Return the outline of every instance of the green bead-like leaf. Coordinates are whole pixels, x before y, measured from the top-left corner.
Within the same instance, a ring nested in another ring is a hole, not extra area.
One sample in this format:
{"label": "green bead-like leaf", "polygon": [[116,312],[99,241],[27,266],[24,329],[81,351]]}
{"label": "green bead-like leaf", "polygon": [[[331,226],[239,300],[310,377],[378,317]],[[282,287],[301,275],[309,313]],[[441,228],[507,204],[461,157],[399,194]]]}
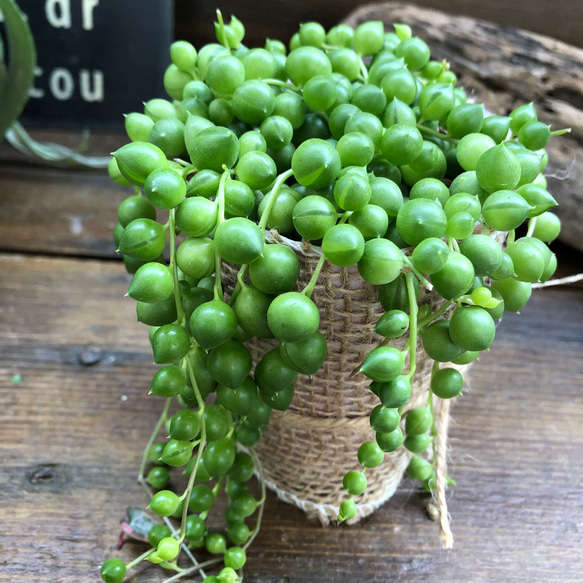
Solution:
{"label": "green bead-like leaf", "polygon": [[194,166],[199,170],[206,169],[210,169],[221,173],[223,165],[231,168],[237,159],[239,152],[239,146],[237,137],[232,130],[222,127],[211,127],[200,132],[193,143],[186,141],[188,152]]}
{"label": "green bead-like leaf", "polygon": [[403,353],[394,347],[386,346],[381,346],[371,351],[366,358],[360,369],[363,373],[374,381],[387,382],[394,380],[401,374],[404,366],[404,357]]}
{"label": "green bead-like leaf", "polygon": [[153,303],[162,301],[166,299],[172,294],[174,285],[172,272],[167,266],[159,263],[151,262],[143,265],[137,270],[130,284],[127,295],[141,302]]}
{"label": "green bead-like leaf", "polygon": [[521,175],[521,166],[517,156],[502,143],[485,151],[477,162],[476,169],[476,175],[479,185],[487,192],[492,193],[496,191],[507,189],[508,190],[513,189],[519,182]]}
{"label": "green bead-like leaf", "polygon": [[155,363],[159,364],[168,363],[173,363],[186,355],[190,347],[190,341],[187,333],[182,327],[176,324],[169,324],[160,327],[154,335],[152,343]]}
{"label": "green bead-like leaf", "polygon": [[166,227],[150,219],[139,218],[134,220],[127,225],[124,230],[118,248],[118,252],[128,255],[133,258],[147,261],[151,261],[158,258],[162,253],[165,247],[166,241]]}
{"label": "green bead-like leaf", "polygon": [[140,142],[136,141],[123,146],[113,153],[119,168],[124,177],[134,185],[143,186],[150,173],[157,169],[168,167],[168,161],[163,151],[155,145],[145,142]]}

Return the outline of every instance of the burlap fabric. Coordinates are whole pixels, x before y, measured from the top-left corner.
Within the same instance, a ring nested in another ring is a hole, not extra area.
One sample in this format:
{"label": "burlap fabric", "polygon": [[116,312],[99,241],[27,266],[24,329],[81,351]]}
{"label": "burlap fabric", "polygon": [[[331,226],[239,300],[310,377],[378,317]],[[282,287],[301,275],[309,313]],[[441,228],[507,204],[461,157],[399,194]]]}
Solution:
{"label": "burlap fabric", "polygon": [[[355,266],[343,269],[326,262],[311,297],[319,307],[321,317],[320,330],[328,341],[328,356],[322,367],[311,379],[305,375],[299,375],[295,384],[295,394],[288,412],[273,411],[268,429],[254,448],[262,464],[266,485],[282,499],[303,509],[311,517],[316,517],[324,524],[337,518],[339,505],[347,496],[342,485],[342,478],[349,469],[361,469],[357,459],[357,450],[363,442],[375,439],[375,433],[370,429],[369,414],[380,401],[368,388],[370,380],[362,374],[350,375],[362,362],[368,352],[384,339],[372,330],[384,310],[378,301],[376,288],[362,280]],[[364,494],[357,498],[358,510],[357,520],[371,513],[393,495],[402,478],[411,454],[402,446],[395,452],[387,454],[382,465],[366,471],[368,486]],[[283,244],[292,248],[300,258],[301,268],[297,289],[301,290],[308,284],[322,251],[306,242],[291,241],[273,231],[267,234],[267,242]],[[433,361],[429,359],[418,341],[417,364],[412,396],[404,411],[426,403]],[[275,340],[253,338],[246,343],[255,362],[276,345]],[[422,288],[420,304],[429,303],[435,309],[445,302],[438,294]],[[227,264],[223,268],[223,279],[227,293],[234,289],[236,269]],[[409,334],[390,342],[392,346],[403,349]]]}

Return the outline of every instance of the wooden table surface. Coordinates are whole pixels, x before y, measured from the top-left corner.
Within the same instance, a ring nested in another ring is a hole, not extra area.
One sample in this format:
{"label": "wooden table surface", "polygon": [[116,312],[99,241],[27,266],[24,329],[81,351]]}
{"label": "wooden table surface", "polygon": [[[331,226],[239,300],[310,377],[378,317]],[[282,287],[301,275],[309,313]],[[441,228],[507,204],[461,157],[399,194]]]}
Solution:
{"label": "wooden table surface", "polygon": [[[145,549],[141,543],[129,543],[116,553],[119,522],[128,506],[146,506],[146,495],[135,481],[142,449],[161,408],[160,398],[146,396],[153,370],[146,329],[135,321],[133,300],[123,297],[129,280],[115,254],[110,232],[116,221],[116,207],[127,194],[100,172],[64,171],[33,166],[4,146],[0,150],[0,549],[0,581],[15,583],[96,583],[101,562],[112,553],[129,561]],[[267,583],[366,583],[394,581],[501,582],[583,582],[583,287],[573,285],[536,291],[522,314],[505,316],[492,349],[473,369],[470,387],[454,406],[450,435],[450,473],[459,484],[448,492],[455,546],[451,552],[439,549],[438,527],[424,512],[429,499],[411,480],[404,480],[395,496],[371,517],[352,527],[327,527],[306,520],[300,511],[268,495],[263,529],[250,550],[244,581]],[[582,255],[557,244],[562,275],[583,271]],[[157,567],[148,567],[128,579],[134,583],[161,582],[165,576]],[[120,143],[120,137],[101,137],[100,146],[106,153]],[[84,364],[88,356],[98,354],[95,364]]]}

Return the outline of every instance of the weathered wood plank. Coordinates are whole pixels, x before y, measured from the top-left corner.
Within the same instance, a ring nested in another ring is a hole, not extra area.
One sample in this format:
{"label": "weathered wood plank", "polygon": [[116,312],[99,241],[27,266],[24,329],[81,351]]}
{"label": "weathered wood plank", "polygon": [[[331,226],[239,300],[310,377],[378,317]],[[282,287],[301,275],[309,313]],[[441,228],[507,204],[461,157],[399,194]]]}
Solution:
{"label": "weathered wood plank", "polygon": [[[4,144],[0,150],[0,158],[3,162],[0,177],[0,250],[84,256],[115,257],[115,248],[112,238],[112,230],[117,221],[117,207],[122,200],[133,193],[114,184],[109,178],[106,170],[89,171],[48,168],[34,163]],[[125,140],[117,136],[103,136],[93,140],[95,146],[92,150],[96,155],[115,150],[114,144],[122,145]],[[57,139],[65,144],[73,135],[62,132],[57,135],[41,132],[34,135],[41,139]]]}
{"label": "weathered wood plank", "polygon": [[[351,528],[324,528],[305,519],[301,512],[269,496],[263,529],[251,550],[245,578],[260,582],[326,583],[350,581],[385,582],[392,576],[404,582],[431,579],[454,581],[580,581],[583,511],[580,501],[583,478],[583,366],[580,356],[583,345],[583,293],[580,288],[551,288],[537,292],[520,316],[505,317],[491,352],[483,356],[472,372],[470,390],[456,403],[451,431],[450,472],[459,485],[448,493],[456,545],[451,553],[439,550],[437,527],[427,519],[424,510],[427,499],[410,480],[403,482],[396,496],[370,518]],[[128,505],[145,506],[146,498],[134,480],[142,448],[157,417],[160,400],[146,395],[152,368],[145,327],[136,324],[131,300],[123,297],[128,281],[120,266],[110,262],[0,255],[0,486],[0,529],[15,551],[5,558],[0,581],[22,582],[37,581],[96,581],[100,562],[114,551],[119,521]],[[91,367],[80,364],[79,355],[89,346],[102,350],[102,359]],[[164,577],[155,567],[132,579],[135,583],[162,581]],[[118,555],[130,560],[142,551],[140,544],[128,544]],[[576,254],[567,271],[575,271],[582,258]],[[21,384],[9,383],[13,374],[22,374]]]}

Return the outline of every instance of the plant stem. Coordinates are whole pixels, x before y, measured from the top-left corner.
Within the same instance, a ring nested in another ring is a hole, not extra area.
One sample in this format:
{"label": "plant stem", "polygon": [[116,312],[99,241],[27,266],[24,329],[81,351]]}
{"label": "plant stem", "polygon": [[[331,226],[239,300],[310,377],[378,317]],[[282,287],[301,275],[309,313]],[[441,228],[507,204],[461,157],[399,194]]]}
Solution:
{"label": "plant stem", "polygon": [[571,133],[572,129],[573,128],[566,128],[564,129],[556,130],[551,132],[550,135],[551,136],[558,136],[563,135],[569,133]]}
{"label": "plant stem", "polygon": [[236,277],[237,278],[237,282],[228,303],[229,306],[233,306],[239,294],[245,285],[244,278],[250,264],[245,264],[240,267]]}
{"label": "plant stem", "polygon": [[203,451],[206,445],[206,424],[204,414],[205,405],[196,381],[192,364],[187,355],[186,362],[188,371],[194,393],[199,407],[201,419],[201,431],[200,442],[195,460],[187,486],[183,496],[185,501],[182,516],[179,540],[181,544],[185,537],[186,527],[186,520],[188,513],[188,504],[195,480],[197,472],[202,456]]}
{"label": "plant stem", "polygon": [[532,237],[536,225],[537,219],[537,217],[532,217],[529,221],[526,237]]}
{"label": "plant stem", "polygon": [[286,180],[293,175],[293,171],[291,169],[278,176],[272,188],[266,197],[269,197],[258,225],[265,235],[266,226],[270,215],[276,200],[279,193],[279,189]]}
{"label": "plant stem", "polygon": [[459,253],[460,251],[459,245],[457,241],[454,237],[447,237],[448,243],[450,249]]}
{"label": "plant stem", "polygon": [[[199,406],[201,417],[201,434],[196,459],[183,497],[185,501],[182,514],[178,541],[182,545],[185,538],[186,526],[186,520],[188,513],[188,503],[193,488],[198,466],[206,443],[206,427],[204,415],[204,402],[200,393],[189,356],[188,354],[183,360],[186,366],[196,400]],[[170,212],[169,225],[171,229],[170,244],[171,263],[174,279],[175,297],[179,324],[184,327],[185,319],[181,301],[176,262],[175,231],[174,227],[175,213],[174,209]],[[217,198],[219,202],[219,219],[224,219],[224,187],[230,172],[226,169],[221,178]],[[216,253],[215,258],[219,267],[216,277],[215,286],[215,298],[217,291],[217,283],[220,290],[220,257]],[[156,434],[165,418],[168,408],[158,423]],[[194,557],[188,551],[189,555],[196,564]],[[190,342],[195,342],[189,334]],[[170,399],[168,399],[167,407],[169,405]]]}
{"label": "plant stem", "polygon": [[[322,253],[309,282],[302,292],[304,294],[309,298],[313,292],[315,288],[317,281],[323,267],[324,263],[326,259],[325,255]],[[344,213],[339,222],[339,224],[345,223],[352,214],[352,211],[348,211]]]}
{"label": "plant stem", "polygon": [[427,325],[435,320],[442,314],[452,305],[452,301],[450,299],[442,306],[437,310],[433,312],[425,319],[418,323],[418,329],[425,328]]}
{"label": "plant stem", "polygon": [[360,70],[364,84],[368,84],[368,71],[364,62],[361,56],[359,54],[359,60]]}
{"label": "plant stem", "polygon": [[338,224],[343,224],[347,222],[353,213],[353,211],[345,211],[342,216],[338,222]]}
{"label": "plant stem", "polygon": [[286,88],[297,93],[301,93],[301,89],[298,87],[290,83],[276,79],[262,79],[263,82],[271,85],[275,85],[284,88]]}
{"label": "plant stem", "polygon": [[441,139],[453,144],[457,144],[460,140],[427,127],[419,123],[415,125],[419,131],[427,135]]}
{"label": "plant stem", "polygon": [[186,161],[180,158],[174,158],[174,161],[183,167],[181,171],[182,178],[186,178],[190,172],[194,172],[196,170],[194,166],[190,161]]}
{"label": "plant stem", "polygon": [[[227,168],[223,173],[221,177],[217,194],[216,200],[218,208],[217,227],[224,221],[224,195],[226,180],[230,177],[230,172]],[[215,244],[215,273],[214,296],[215,300],[223,300],[223,293],[221,279],[221,263],[222,259]]]}
{"label": "plant stem", "polygon": [[[433,393],[431,389],[429,389],[428,396],[427,404],[430,410],[432,418],[431,432],[432,442],[433,459],[432,461],[434,467],[436,463],[436,456],[435,437],[437,434],[437,430],[434,411]],[[439,363],[435,361],[432,368],[432,377],[437,370],[439,370]]]}
{"label": "plant stem", "polygon": [[[111,160],[110,156],[85,156],[80,151],[83,146],[83,142],[77,150],[70,149],[60,144],[52,143],[42,143],[37,141],[32,138],[18,121],[13,121],[6,130],[4,136],[11,146],[17,150],[25,154],[53,164],[57,164],[63,167],[99,169],[106,168]],[[85,141],[85,134],[82,139]]]}
{"label": "plant stem", "polygon": [[323,267],[324,263],[326,259],[324,254],[322,254],[316,266],[309,282],[302,292],[304,294],[309,298],[313,292],[318,278]]}
{"label": "plant stem", "polygon": [[215,485],[212,489],[213,495],[216,497],[224,480],[224,476],[221,476]]}
{"label": "plant stem", "polygon": [[177,321],[182,327],[184,324],[185,317],[180,294],[180,290],[178,276],[178,270],[176,260],[176,241],[175,218],[176,209],[172,209],[170,212],[168,221],[170,234],[170,268],[172,272],[174,285],[174,294],[177,313]]}
{"label": "plant stem", "polygon": [[126,570],[130,569],[155,552],[155,549],[151,548],[149,550],[143,553],[135,559],[126,565]]}
{"label": "plant stem", "polygon": [[412,262],[409,257],[403,254],[403,261],[415,275],[423,285],[427,287],[432,288],[431,282],[424,277],[414,266]]}
{"label": "plant stem", "polygon": [[162,583],[173,583],[173,582],[188,576],[200,570],[203,577],[205,577],[203,569],[204,567],[211,566],[220,562],[223,561],[223,557],[208,560],[202,563],[199,563],[194,566],[184,570],[177,574],[163,581]]}
{"label": "plant stem", "polygon": [[249,538],[243,546],[243,550],[246,551],[256,537],[260,529],[265,504],[266,494],[265,482],[264,481],[262,466],[253,448],[249,448],[252,458],[257,469],[261,490],[261,503],[258,512],[256,524]]}
{"label": "plant stem", "polygon": [[147,465],[148,457],[149,452],[154,442],[156,437],[165,421],[166,421],[167,415],[172,398],[170,397],[166,399],[166,403],[164,407],[156,425],[152,433],[145,449],[139,471],[138,477],[138,481],[142,481],[146,465]]}
{"label": "plant stem", "polygon": [[219,22],[219,27],[220,25],[222,39],[221,43],[228,49],[230,50],[230,47],[228,43],[223,19],[221,10],[217,8],[216,13],[216,15]]}
{"label": "plant stem", "polygon": [[417,319],[418,309],[413,277],[415,275],[411,272],[406,275],[406,281],[409,304],[410,312],[409,346],[410,350],[409,369],[407,376],[411,382],[415,374],[416,366],[417,338]]}
{"label": "plant stem", "polygon": [[248,264],[244,264],[246,265],[241,266],[237,274],[237,284],[242,288],[246,285],[244,281],[244,277],[248,267]]}
{"label": "plant stem", "polygon": [[[175,299],[179,324],[183,327],[185,326],[185,317],[181,299],[176,258],[175,208],[170,213],[169,219],[170,237],[170,264],[173,275]],[[187,355],[183,360],[183,365],[186,365],[189,373],[195,394],[201,410],[201,437],[196,464],[197,467],[200,460],[200,454],[204,448],[204,444],[206,437],[206,430],[204,418],[204,403],[201,397],[192,368],[190,360]],[[184,506],[179,534],[179,541],[182,548],[197,569],[198,562],[184,543],[186,524],[186,516],[188,512],[188,500],[192,491],[193,483],[193,477],[196,476],[196,466],[188,483],[187,489],[183,495],[187,500]],[[168,409],[171,399],[167,399],[167,406],[163,414],[160,419],[153,435],[144,459],[147,460],[147,453],[155,436],[158,432],[162,424],[166,419]],[[164,518],[164,522],[172,529],[173,537],[177,532],[168,518]],[[148,492],[149,491],[142,477],[142,483]],[[223,192],[224,194],[224,181],[222,176]],[[192,344],[193,339],[189,336]],[[204,571],[200,571],[204,576]]]}

